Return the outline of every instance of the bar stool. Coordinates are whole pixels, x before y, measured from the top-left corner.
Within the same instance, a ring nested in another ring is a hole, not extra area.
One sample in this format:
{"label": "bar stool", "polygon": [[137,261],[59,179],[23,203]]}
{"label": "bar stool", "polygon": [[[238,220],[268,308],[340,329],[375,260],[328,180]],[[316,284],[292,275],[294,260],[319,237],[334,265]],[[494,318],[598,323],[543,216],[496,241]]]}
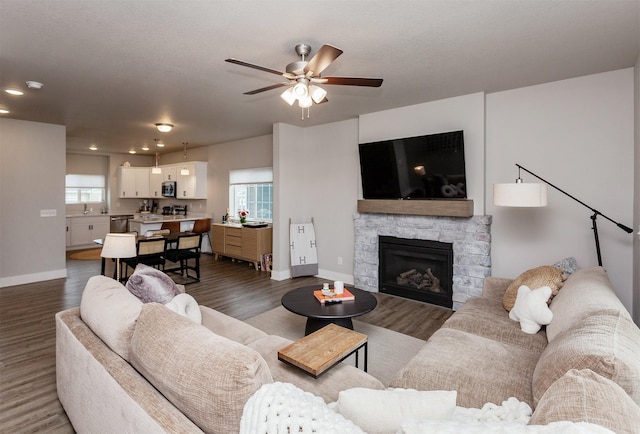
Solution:
{"label": "bar stool", "polygon": [[210,232],[211,226],[211,221],[210,217],[205,219],[200,219],[195,221],[192,231],[193,233],[202,234],[203,238],[206,234],[206,236],[212,252],[212,245],[209,230]]}
{"label": "bar stool", "polygon": [[163,222],[160,230],[169,229],[171,233],[176,233],[180,232],[180,222],[178,221],[175,221],[171,222]]}

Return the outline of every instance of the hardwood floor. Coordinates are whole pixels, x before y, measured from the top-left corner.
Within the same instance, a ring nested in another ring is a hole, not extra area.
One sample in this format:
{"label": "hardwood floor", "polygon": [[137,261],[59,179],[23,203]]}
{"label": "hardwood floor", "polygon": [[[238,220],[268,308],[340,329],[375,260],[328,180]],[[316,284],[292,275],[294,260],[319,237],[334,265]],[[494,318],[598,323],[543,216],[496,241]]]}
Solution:
{"label": "hardwood floor", "polygon": [[[72,433],[73,429],[57,398],[55,371],[55,313],[79,305],[84,287],[89,278],[100,273],[100,261],[83,261],[67,259],[68,278],[4,288],[0,288],[0,433],[34,433],[38,432]],[[325,280],[312,277],[302,277],[278,282],[270,279],[268,273],[256,271],[247,262],[233,262],[227,258],[216,262],[210,255],[203,255],[201,262],[201,281],[187,286],[187,291],[200,303],[242,320],[279,306],[282,295],[293,288],[319,283]],[[426,340],[453,313],[448,309],[383,294],[375,294],[379,306],[367,315],[357,319]]]}

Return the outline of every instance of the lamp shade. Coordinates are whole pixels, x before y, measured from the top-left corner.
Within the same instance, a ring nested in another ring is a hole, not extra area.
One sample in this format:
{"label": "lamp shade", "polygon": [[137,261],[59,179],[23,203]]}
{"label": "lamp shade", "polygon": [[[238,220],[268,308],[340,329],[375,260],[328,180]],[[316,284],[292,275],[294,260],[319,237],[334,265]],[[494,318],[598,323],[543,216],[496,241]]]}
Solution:
{"label": "lamp shade", "polygon": [[110,233],[106,235],[101,253],[101,257],[108,258],[127,258],[136,257],[137,254],[136,249],[136,239],[135,234],[129,233]]}
{"label": "lamp shade", "polygon": [[520,207],[543,207],[547,205],[547,189],[545,184],[537,183],[527,183],[517,182],[515,183],[504,183],[494,184],[493,191],[493,203],[497,206]]}

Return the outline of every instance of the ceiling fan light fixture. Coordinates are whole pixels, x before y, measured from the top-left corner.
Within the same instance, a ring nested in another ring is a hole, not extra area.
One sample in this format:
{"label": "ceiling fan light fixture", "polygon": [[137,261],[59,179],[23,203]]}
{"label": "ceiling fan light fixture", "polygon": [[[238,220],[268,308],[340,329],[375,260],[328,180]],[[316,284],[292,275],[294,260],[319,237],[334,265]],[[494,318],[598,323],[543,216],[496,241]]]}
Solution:
{"label": "ceiling fan light fixture", "polygon": [[316,104],[318,104],[326,97],[327,93],[327,91],[320,87],[315,85],[311,85],[309,88],[310,94],[311,97]]}
{"label": "ceiling fan light fixture", "polygon": [[293,88],[290,87],[281,94],[281,97],[287,104],[292,105],[296,100],[297,99],[293,92]]}
{"label": "ceiling fan light fixture", "polygon": [[300,98],[299,97],[298,104],[300,108],[308,108],[312,106],[313,102],[312,98],[311,97],[307,95],[306,97]]}
{"label": "ceiling fan light fixture", "polygon": [[172,124],[164,123],[156,123],[155,125],[158,130],[159,131],[165,133],[171,131],[174,126]]}
{"label": "ceiling fan light fixture", "polygon": [[303,81],[299,81],[293,88],[293,92],[295,96],[299,99],[301,99],[307,96],[308,96],[309,92],[308,85]]}

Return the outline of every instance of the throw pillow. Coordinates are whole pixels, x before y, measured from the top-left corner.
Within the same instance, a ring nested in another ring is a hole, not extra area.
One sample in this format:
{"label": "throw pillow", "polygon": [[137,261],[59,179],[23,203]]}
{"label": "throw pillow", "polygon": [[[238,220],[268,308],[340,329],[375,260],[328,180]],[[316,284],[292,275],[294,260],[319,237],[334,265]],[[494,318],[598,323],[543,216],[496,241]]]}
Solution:
{"label": "throw pillow", "polygon": [[546,265],[527,270],[511,282],[504,294],[503,301],[503,307],[509,312],[514,306],[518,290],[520,286],[525,285],[532,289],[536,289],[545,286],[549,286],[552,290],[552,296],[555,296],[561,288],[566,277],[561,269],[553,266]]}
{"label": "throw pillow", "polygon": [[456,407],[457,391],[419,391],[411,389],[397,389],[375,390],[364,388],[352,388],[341,392],[334,409],[347,419],[352,421],[369,434],[382,433],[396,433],[401,426],[403,420],[410,418],[415,419],[436,419],[440,420],[450,418]]}
{"label": "throw pillow", "polygon": [[552,291],[549,286],[545,286],[532,290],[526,284],[519,287],[515,303],[509,314],[509,318],[515,321],[519,321],[522,331],[529,334],[535,334],[540,330],[541,326],[549,324],[553,318],[553,314],[547,303]]}
{"label": "throw pillow", "polygon": [[202,317],[201,312],[196,300],[190,295],[185,293],[182,293],[175,296],[170,302],[165,305],[168,308],[181,315],[186,317],[199,324],[202,324]]}
{"label": "throw pillow", "polygon": [[558,268],[562,270],[564,274],[568,277],[579,269],[576,258],[572,257],[567,257],[553,264],[553,266]]}
{"label": "throw pillow", "polygon": [[134,272],[129,278],[126,284],[127,289],[144,303],[155,302],[165,304],[171,301],[173,297],[181,293],[181,292],[173,280],[163,272],[152,267],[142,264],[138,264]]}

